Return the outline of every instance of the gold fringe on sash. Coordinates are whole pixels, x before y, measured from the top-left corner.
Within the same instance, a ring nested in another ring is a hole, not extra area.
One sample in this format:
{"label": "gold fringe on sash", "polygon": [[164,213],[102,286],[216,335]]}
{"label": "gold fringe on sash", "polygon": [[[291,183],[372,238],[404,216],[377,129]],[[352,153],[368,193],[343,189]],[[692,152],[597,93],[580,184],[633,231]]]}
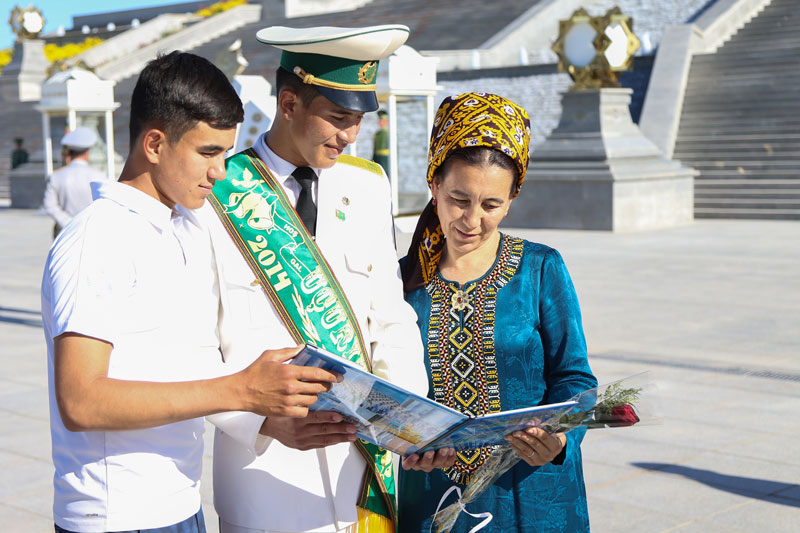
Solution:
{"label": "gold fringe on sash", "polygon": [[346,533],[394,533],[395,529],[393,521],[385,516],[367,510],[357,506],[358,516],[358,521],[346,529]]}

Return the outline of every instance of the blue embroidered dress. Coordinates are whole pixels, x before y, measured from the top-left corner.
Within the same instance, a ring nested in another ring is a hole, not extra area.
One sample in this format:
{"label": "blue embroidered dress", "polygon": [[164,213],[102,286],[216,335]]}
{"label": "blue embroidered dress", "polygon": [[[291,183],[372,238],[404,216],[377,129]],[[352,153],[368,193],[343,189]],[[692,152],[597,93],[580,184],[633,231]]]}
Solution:
{"label": "blue embroidered dress", "polygon": [[[438,275],[424,287],[408,293],[406,299],[416,311],[426,355],[430,398],[470,415],[475,415],[563,401],[598,384],[589,367],[577,296],[563,260],[555,249],[502,234],[497,259],[485,276],[460,286]],[[472,513],[492,512],[493,519],[484,531],[521,532],[567,532],[590,531],[579,447],[584,430],[568,432],[565,452],[551,463],[537,468],[520,461],[465,508]],[[455,466],[430,472],[401,471],[399,483],[399,532],[429,531],[432,516],[444,492],[456,483],[463,487],[491,453],[489,448],[459,451]],[[465,533],[481,521],[462,512],[452,531]],[[443,503],[442,508],[454,502],[454,493]]]}

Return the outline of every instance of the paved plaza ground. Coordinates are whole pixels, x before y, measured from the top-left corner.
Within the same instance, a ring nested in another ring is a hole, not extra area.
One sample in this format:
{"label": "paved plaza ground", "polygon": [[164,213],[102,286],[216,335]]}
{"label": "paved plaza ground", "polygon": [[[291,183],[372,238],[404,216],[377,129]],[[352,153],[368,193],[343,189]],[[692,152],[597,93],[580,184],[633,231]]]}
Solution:
{"label": "paved plaza ground", "polygon": [[[577,231],[525,230],[508,232],[556,247],[566,259],[581,301],[592,367],[601,383],[649,369],[659,386],[663,424],[592,431],[582,445],[592,531],[597,532],[787,532],[800,530],[800,295],[800,222],[703,220],[685,227],[634,234]],[[52,531],[52,488],[45,346],[41,329],[39,285],[53,226],[50,219],[35,212],[0,208],[0,501],[0,531],[34,533]],[[204,509],[210,532],[217,531],[210,481],[211,432],[207,432],[204,485]],[[399,245],[407,245],[407,236],[400,236]]]}

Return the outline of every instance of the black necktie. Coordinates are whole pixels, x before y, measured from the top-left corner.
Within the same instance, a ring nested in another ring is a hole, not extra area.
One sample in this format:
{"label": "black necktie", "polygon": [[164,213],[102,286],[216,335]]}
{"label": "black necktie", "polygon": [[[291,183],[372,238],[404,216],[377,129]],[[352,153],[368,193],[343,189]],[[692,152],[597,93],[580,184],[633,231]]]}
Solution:
{"label": "black necktie", "polygon": [[311,235],[315,236],[317,208],[313,200],[312,189],[313,183],[316,176],[315,172],[309,167],[297,167],[291,175],[300,183],[301,188],[296,205],[296,210],[301,220]]}

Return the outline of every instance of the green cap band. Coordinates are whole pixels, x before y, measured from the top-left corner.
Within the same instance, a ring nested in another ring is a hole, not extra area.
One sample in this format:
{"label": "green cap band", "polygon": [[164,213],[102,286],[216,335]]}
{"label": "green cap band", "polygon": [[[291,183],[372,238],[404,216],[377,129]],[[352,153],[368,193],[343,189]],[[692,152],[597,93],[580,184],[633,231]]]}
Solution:
{"label": "green cap band", "polygon": [[292,52],[284,50],[281,57],[281,67],[303,79],[304,83],[345,91],[375,91],[378,61],[362,61],[317,54]]}

